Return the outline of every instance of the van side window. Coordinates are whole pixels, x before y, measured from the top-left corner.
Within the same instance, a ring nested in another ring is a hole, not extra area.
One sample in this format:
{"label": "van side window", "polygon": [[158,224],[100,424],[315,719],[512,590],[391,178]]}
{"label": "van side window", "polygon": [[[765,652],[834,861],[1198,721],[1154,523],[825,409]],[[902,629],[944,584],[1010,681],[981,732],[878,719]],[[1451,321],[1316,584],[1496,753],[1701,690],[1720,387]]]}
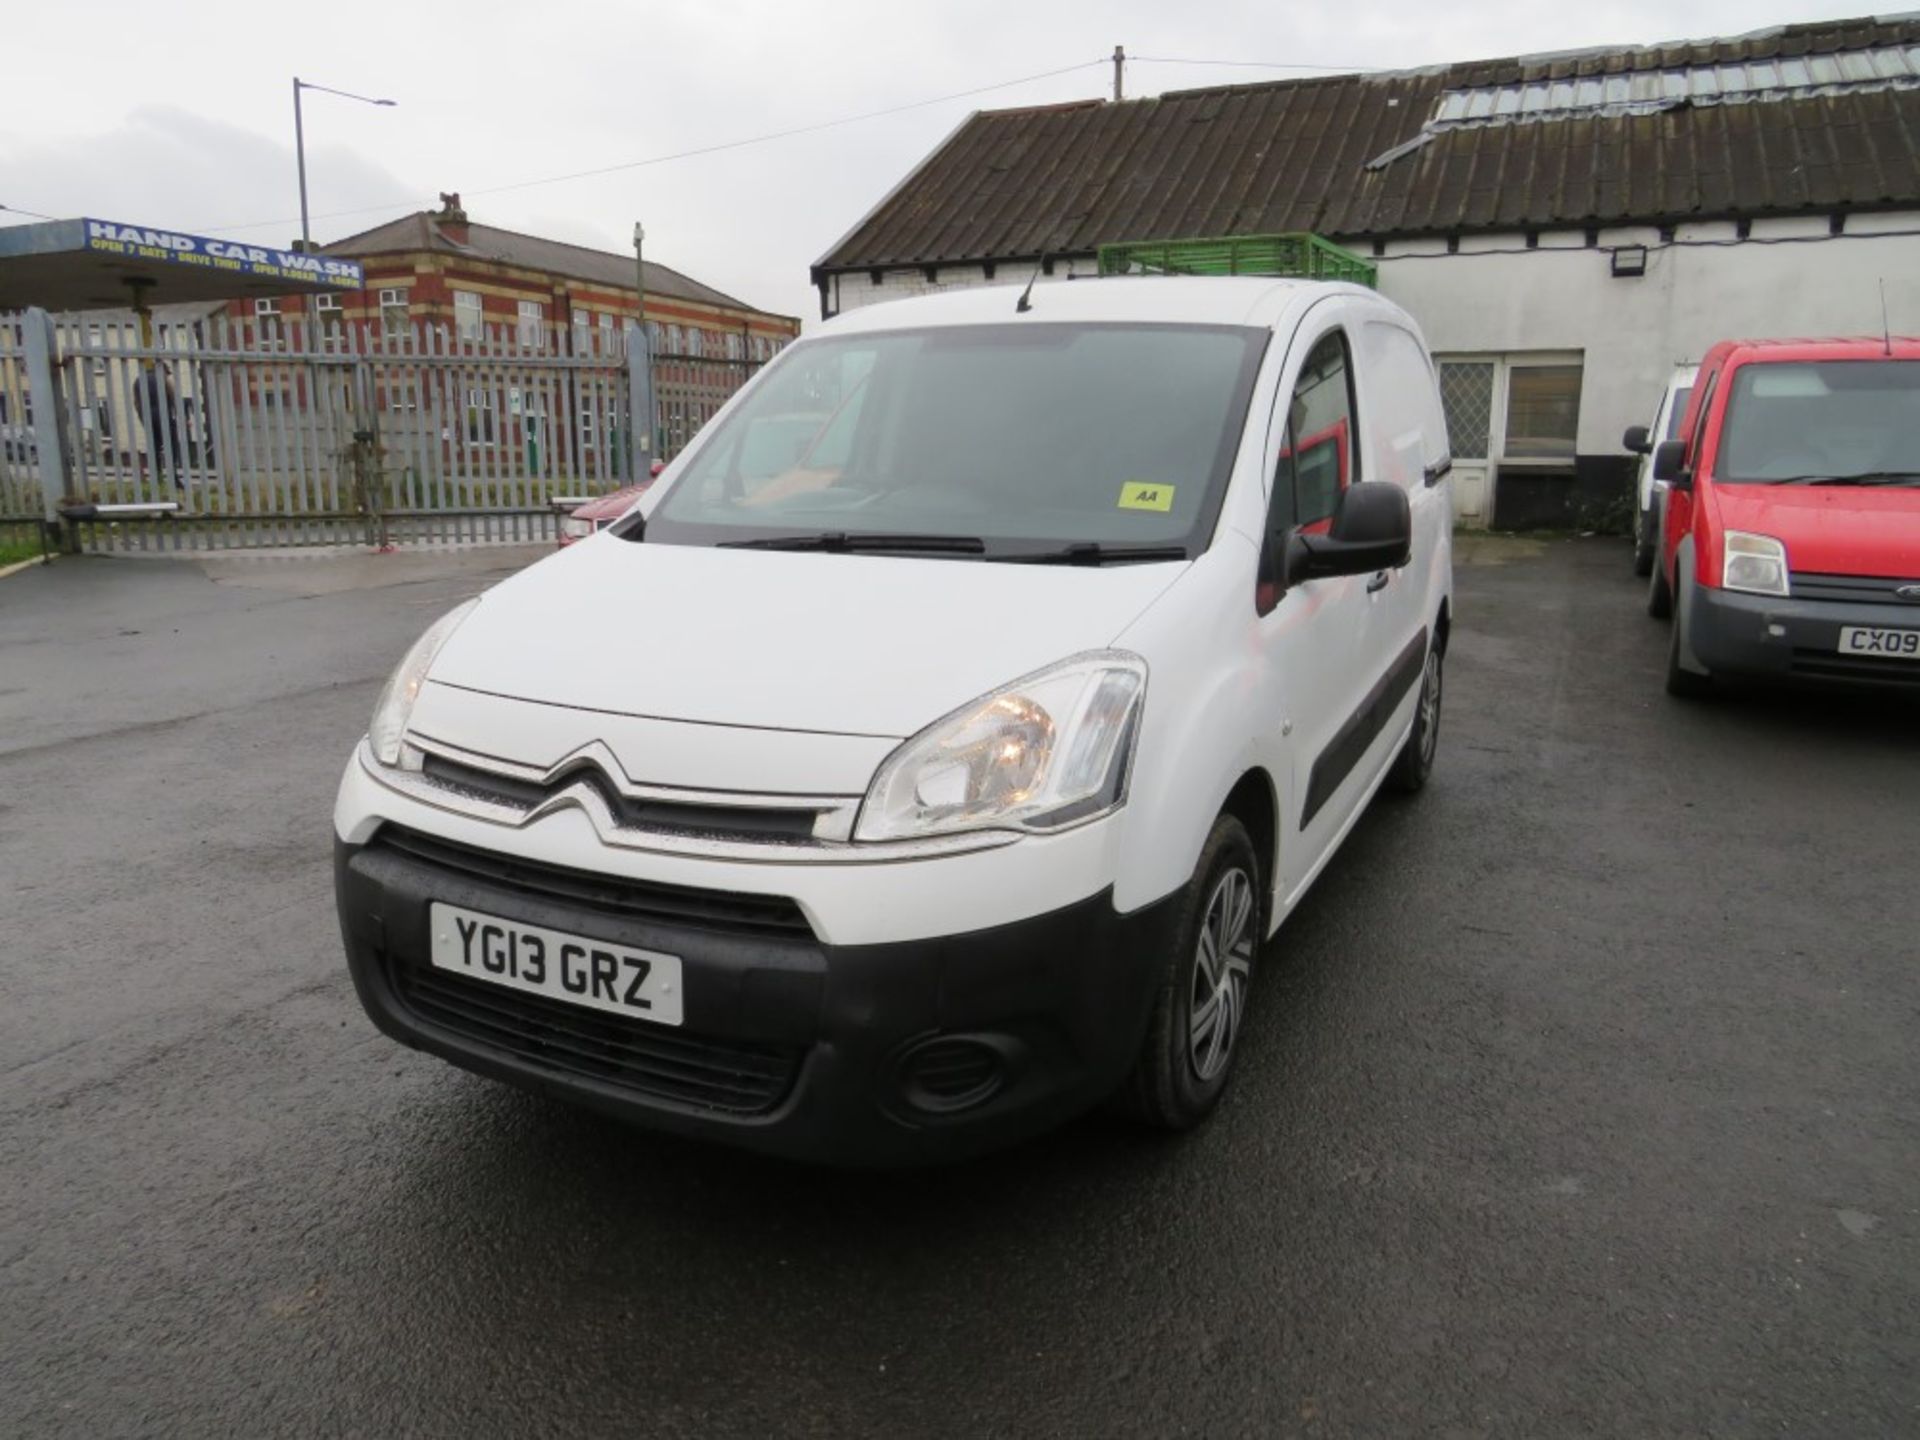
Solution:
{"label": "van side window", "polygon": [[1256,596],[1256,612],[1265,615],[1279,602],[1279,560],[1287,537],[1297,528],[1325,534],[1343,492],[1357,479],[1359,463],[1352,369],[1346,337],[1336,330],[1321,339],[1310,353],[1291,394],[1272,486],[1262,566]]}
{"label": "van side window", "polygon": [[1712,403],[1721,371],[1717,370],[1707,379],[1695,420],[1694,432],[1689,438],[1687,453],[1687,462],[1690,468],[1697,470],[1701,459],[1706,432],[1707,415]]}
{"label": "van side window", "polygon": [[1299,374],[1290,402],[1285,445],[1275,477],[1276,502],[1291,470],[1294,524],[1313,531],[1327,530],[1342,494],[1358,477],[1359,458],[1351,361],[1345,334],[1336,331],[1319,340]]}

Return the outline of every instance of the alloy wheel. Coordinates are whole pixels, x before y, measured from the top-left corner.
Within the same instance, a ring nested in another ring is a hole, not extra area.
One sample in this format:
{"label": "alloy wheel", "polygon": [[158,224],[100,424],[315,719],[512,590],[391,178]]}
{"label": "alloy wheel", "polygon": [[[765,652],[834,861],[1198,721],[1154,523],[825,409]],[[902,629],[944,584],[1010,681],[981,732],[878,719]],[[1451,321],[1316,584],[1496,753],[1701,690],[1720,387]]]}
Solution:
{"label": "alloy wheel", "polygon": [[1204,1084],[1225,1070],[1244,1015],[1255,940],[1253,933],[1254,895],[1251,877],[1242,869],[1231,868],[1221,877],[1210,896],[1200,931],[1192,980],[1189,1043],[1189,1059],[1196,1077]]}
{"label": "alloy wheel", "polygon": [[1419,717],[1421,763],[1423,768],[1430,768],[1436,755],[1443,687],[1441,654],[1436,648],[1428,654],[1419,703]]}

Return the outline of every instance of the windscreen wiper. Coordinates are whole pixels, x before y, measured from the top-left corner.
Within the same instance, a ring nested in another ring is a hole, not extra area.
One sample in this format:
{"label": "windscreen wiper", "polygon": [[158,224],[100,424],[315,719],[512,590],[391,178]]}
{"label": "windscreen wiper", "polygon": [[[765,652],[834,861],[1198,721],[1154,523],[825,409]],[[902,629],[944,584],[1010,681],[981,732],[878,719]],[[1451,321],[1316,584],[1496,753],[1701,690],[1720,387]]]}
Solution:
{"label": "windscreen wiper", "polygon": [[717,548],[736,548],[791,551],[928,553],[933,554],[983,554],[986,544],[978,537],[931,534],[891,534],[835,532],[762,537],[717,542]]}
{"label": "windscreen wiper", "polygon": [[1001,561],[1040,564],[1089,565],[1185,560],[1189,558],[1186,546],[1178,544],[1111,544],[1080,540],[1052,550],[996,554],[991,558]]}
{"label": "windscreen wiper", "polygon": [[1848,475],[1796,477],[1797,481],[1812,486],[1867,485],[1895,485],[1920,483],[1920,473],[1908,472],[1874,471]]}

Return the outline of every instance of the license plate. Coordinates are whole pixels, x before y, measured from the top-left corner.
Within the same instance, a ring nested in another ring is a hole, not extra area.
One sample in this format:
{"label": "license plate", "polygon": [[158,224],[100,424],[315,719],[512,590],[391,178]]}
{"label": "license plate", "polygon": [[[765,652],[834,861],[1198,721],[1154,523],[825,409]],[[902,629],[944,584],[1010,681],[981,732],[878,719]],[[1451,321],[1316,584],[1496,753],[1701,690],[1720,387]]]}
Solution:
{"label": "license plate", "polygon": [[1896,658],[1920,658],[1920,629],[1901,629],[1848,626],[1840,630],[1838,648],[1842,654]]}
{"label": "license plate", "polygon": [[544,928],[436,902],[430,905],[432,966],[484,982],[630,1018],[679,1027],[684,1016],[680,958]]}

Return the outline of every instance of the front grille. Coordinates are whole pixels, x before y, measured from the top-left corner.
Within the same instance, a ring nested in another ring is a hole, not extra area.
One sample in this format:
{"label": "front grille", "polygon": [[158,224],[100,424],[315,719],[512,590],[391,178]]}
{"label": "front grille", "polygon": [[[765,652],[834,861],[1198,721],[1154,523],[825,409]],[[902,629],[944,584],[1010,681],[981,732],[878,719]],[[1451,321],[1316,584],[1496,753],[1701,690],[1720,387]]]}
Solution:
{"label": "front grille", "polygon": [[611,786],[598,768],[589,764],[555,777],[551,783],[529,781],[428,754],[422,763],[425,776],[448,790],[524,811],[530,810],[554,794],[582,781],[592,786],[618,824],[625,828],[727,839],[779,842],[803,842],[811,839],[819,809],[658,801],[623,795]]}
{"label": "front grille", "polygon": [[1790,576],[1790,592],[1793,598],[1863,604],[1909,605],[1920,616],[1920,606],[1911,601],[1904,601],[1894,593],[1900,587],[1920,584],[1920,578],[1909,579],[1793,572]]}
{"label": "front grille", "polygon": [[1844,655],[1828,650],[1794,648],[1790,669],[1793,674],[1814,678],[1850,680],[1920,687],[1920,662],[1867,656]]}
{"label": "front grille", "polygon": [[788,897],[715,890],[603,875],[497,853],[390,825],[379,830],[371,847],[523,894],[532,894],[596,912],[734,934],[814,940],[813,932],[796,902]]}
{"label": "front grille", "polygon": [[422,1020],[552,1070],[609,1082],[644,1095],[733,1116],[761,1115],[777,1107],[791,1090],[804,1053],[797,1047],[719,1040],[623,1018],[427,968],[396,962],[389,965],[389,976],[398,998]]}

